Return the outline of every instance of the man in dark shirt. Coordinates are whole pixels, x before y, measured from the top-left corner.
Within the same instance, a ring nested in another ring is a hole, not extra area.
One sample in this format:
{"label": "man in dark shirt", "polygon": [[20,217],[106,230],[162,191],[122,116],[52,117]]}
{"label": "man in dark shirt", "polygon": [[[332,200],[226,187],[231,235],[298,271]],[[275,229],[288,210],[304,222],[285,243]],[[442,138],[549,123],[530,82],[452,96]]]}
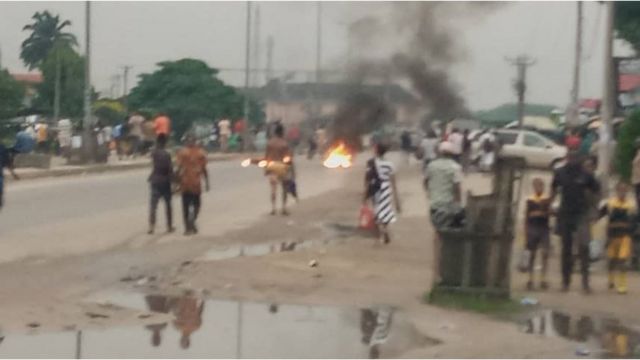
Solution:
{"label": "man in dark shirt", "polygon": [[592,174],[586,171],[577,152],[571,151],[568,156],[567,164],[555,171],[552,186],[551,203],[560,188],[561,192],[560,207],[557,215],[557,229],[562,241],[562,262],[563,290],[567,291],[570,285],[574,259],[573,250],[574,242],[577,242],[578,250],[581,263],[581,270],[583,291],[587,294],[591,292],[589,284],[589,271],[590,211],[590,204],[588,199],[594,196],[600,192],[600,187],[598,182]]}
{"label": "man in dark shirt", "polygon": [[162,198],[165,203],[167,226],[167,232],[173,232],[174,230],[172,223],[172,194],[171,185],[173,177],[173,168],[171,156],[165,149],[167,138],[165,134],[160,134],[157,138],[156,143],[156,147],[151,155],[152,159],[153,167],[152,173],[149,177],[149,181],[151,186],[151,197],[149,223],[149,234],[153,234],[156,221],[156,212],[159,200]]}
{"label": "man in dark shirt", "polygon": [[4,168],[8,169],[12,175],[14,179],[18,180],[18,176],[15,174],[13,166],[13,155],[4,145],[0,144],[0,210],[3,206],[3,200],[4,178]]}

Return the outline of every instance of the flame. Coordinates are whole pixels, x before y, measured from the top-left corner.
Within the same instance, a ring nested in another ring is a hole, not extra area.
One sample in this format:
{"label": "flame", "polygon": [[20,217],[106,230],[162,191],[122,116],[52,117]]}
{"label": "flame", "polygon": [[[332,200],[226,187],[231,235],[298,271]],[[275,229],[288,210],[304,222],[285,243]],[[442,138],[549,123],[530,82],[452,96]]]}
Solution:
{"label": "flame", "polygon": [[249,167],[251,165],[252,161],[252,159],[250,158],[248,158],[246,159],[241,162],[241,166],[244,167]]}
{"label": "flame", "polygon": [[265,168],[268,164],[269,163],[265,160],[262,160],[258,162],[258,166],[261,168]]}
{"label": "flame", "polygon": [[329,153],[323,164],[325,167],[333,169],[338,168],[348,168],[352,166],[352,156],[349,152],[344,143],[340,143],[332,149]]}
{"label": "flame", "polygon": [[290,156],[286,156],[283,158],[283,162],[286,164],[291,162],[291,158]]}

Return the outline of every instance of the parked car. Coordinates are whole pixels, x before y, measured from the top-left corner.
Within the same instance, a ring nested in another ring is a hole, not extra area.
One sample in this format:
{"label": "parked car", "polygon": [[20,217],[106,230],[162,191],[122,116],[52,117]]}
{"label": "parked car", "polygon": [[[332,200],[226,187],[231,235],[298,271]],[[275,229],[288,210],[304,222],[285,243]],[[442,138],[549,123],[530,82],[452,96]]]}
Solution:
{"label": "parked car", "polygon": [[[557,144],[546,137],[536,132],[528,130],[517,130],[499,129],[495,131],[496,138],[499,142],[501,147],[500,152],[501,155],[522,157],[525,161],[528,167],[553,168],[562,161],[566,157],[567,151],[566,147]],[[478,153],[481,145],[478,140],[472,143],[472,153]]]}

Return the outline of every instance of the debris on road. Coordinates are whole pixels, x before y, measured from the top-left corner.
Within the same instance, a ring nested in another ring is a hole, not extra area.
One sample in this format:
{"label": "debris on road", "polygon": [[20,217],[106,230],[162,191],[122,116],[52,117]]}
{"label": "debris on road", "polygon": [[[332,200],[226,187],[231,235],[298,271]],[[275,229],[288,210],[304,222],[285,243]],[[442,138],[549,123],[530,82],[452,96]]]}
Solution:
{"label": "debris on road", "polygon": [[537,299],[530,297],[524,297],[526,298],[521,299],[520,304],[526,306],[534,306],[539,304],[539,302]]}

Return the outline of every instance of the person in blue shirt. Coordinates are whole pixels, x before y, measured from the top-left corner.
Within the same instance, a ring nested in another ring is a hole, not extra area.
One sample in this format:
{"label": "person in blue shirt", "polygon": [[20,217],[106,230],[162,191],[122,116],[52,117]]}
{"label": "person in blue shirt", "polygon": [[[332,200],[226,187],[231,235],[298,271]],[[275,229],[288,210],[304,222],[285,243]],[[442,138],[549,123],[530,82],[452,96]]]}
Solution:
{"label": "person in blue shirt", "polygon": [[0,210],[3,206],[3,200],[4,178],[4,168],[7,168],[13,177],[17,181],[18,177],[14,171],[13,162],[13,153],[2,144],[0,144]]}

